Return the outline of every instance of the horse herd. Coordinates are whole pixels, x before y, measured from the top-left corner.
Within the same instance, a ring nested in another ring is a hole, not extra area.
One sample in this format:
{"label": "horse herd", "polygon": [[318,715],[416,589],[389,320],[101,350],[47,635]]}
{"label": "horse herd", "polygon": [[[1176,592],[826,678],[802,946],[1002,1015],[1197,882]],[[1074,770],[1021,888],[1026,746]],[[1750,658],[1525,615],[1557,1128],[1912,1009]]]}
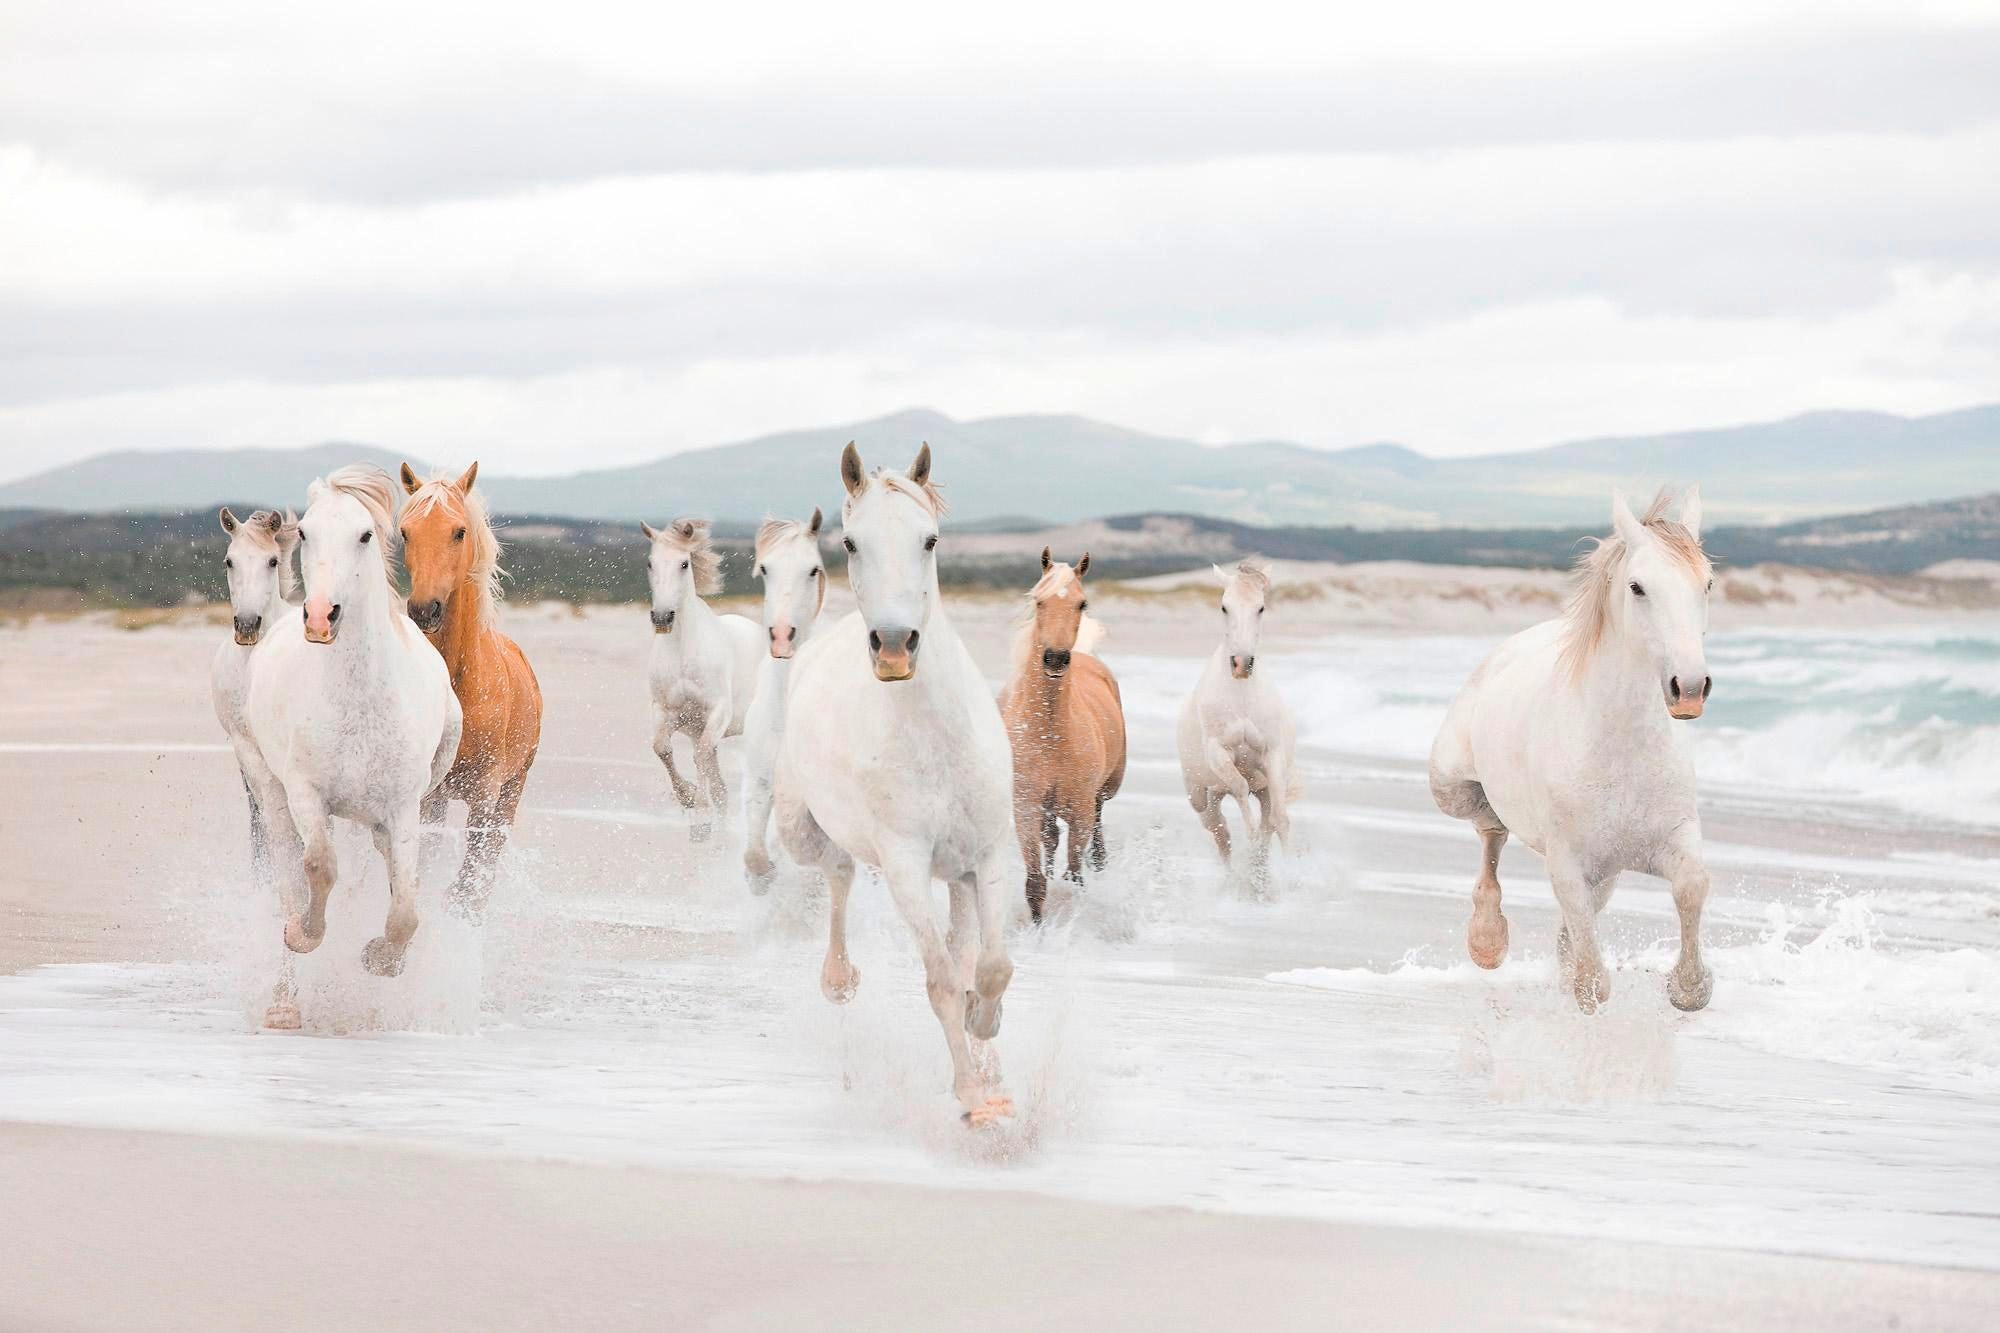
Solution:
{"label": "horse herd", "polygon": [[[1037,922],[1066,831],[1066,878],[1106,866],[1103,809],[1126,775],[1126,729],[1117,681],[1095,650],[1103,632],[1089,613],[1087,552],[1071,567],[1045,551],[997,702],[946,612],[935,555],[945,510],[925,444],[908,470],[866,469],[853,443],[841,454],[841,540],[856,610],[823,628],[822,518],[765,521],[753,544],[762,622],[712,609],[721,565],[705,521],[642,526],[650,544],[652,745],[699,841],[727,810],[720,742],[743,736],[745,874],[753,892],[767,892],[776,874],[769,833],[795,863],[824,873],[831,899],[821,991],[836,1004],[854,996],[860,973],[846,952],[845,916],[857,863],[876,867],[917,942],[964,1121],[979,1126],[1013,1113],[992,1051],[1012,970],[1005,935],[1018,882]],[[362,959],[373,974],[396,975],[416,928],[421,836],[455,798],[467,806],[465,852],[446,905],[479,919],[539,744],[542,696],[524,655],[494,624],[499,547],[475,486],[477,470],[423,480],[404,464],[400,484],[366,464],[341,469],[311,484],[303,513],[221,514],[235,633],[213,661],[215,710],[237,754],[249,803],[256,879],[279,885],[287,949],[305,954],[322,942],[336,870],[331,818],[368,827],[389,871],[389,915]],[[1691,763],[1670,722],[1699,716],[1711,686],[1701,650],[1711,576],[1699,542],[1699,497],[1690,490],[1673,520],[1665,493],[1640,517],[1614,497],[1614,533],[1582,561],[1566,614],[1508,640],[1477,670],[1452,706],[1433,748],[1429,783],[1440,809],[1476,827],[1484,848],[1467,948],[1480,967],[1498,967],[1509,942],[1496,869],[1510,831],[1545,856],[1563,921],[1558,944],[1565,980],[1586,1012],[1609,996],[1594,924],[1621,869],[1665,876],[1681,918],[1682,955],[1667,981],[1672,1004],[1698,1010],[1710,996],[1697,935],[1707,889]],[[1252,558],[1218,574],[1224,632],[1180,714],[1176,741],[1188,800],[1226,864],[1232,856],[1225,801],[1241,811],[1252,872],[1263,873],[1273,837],[1286,844],[1299,787],[1292,714],[1257,662],[1270,570]],[[302,1025],[288,956],[264,1021],[273,1029]],[[411,590],[400,606],[392,548],[399,540]],[[692,742],[692,774],[676,766],[674,736]],[[937,879],[950,903],[942,930],[931,899]]]}

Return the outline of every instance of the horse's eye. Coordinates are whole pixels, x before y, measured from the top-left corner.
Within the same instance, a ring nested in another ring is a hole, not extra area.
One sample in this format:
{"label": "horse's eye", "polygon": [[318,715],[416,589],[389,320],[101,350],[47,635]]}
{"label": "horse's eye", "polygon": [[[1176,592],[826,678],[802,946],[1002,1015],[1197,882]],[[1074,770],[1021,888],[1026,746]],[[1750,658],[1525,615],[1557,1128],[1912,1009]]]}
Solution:
{"label": "horse's eye", "polygon": [[1714,584],[1713,578],[1706,583],[1705,592],[1712,592]]}
{"label": "horse's eye", "polygon": [[846,551],[851,555],[858,554],[857,546],[851,538],[843,538],[843,545]]}
{"label": "horse's eye", "polygon": [[360,543],[365,545],[371,541],[372,537],[372,531],[365,531],[360,537]]}
{"label": "horse's eye", "polygon": [[762,579],[767,576],[767,571],[765,567],[760,565],[755,572],[757,578]]}
{"label": "horse's eye", "polygon": [[1257,615],[1261,617],[1265,613],[1266,607],[1260,606],[1257,610]]}
{"label": "horse's eye", "polygon": [[686,570],[690,568],[690,560],[684,559],[680,567],[682,570]]}
{"label": "horse's eye", "polygon": [[225,568],[233,570],[234,566],[233,562],[233,558],[225,558]]}
{"label": "horse's eye", "polygon": [[1079,613],[1087,612],[1089,604],[1086,598],[1079,606]]}
{"label": "horse's eye", "polygon": [[456,528],[454,536],[454,541],[463,541],[467,535],[467,529],[463,527]]}
{"label": "horse's eye", "polygon": [[810,576],[816,578],[823,576],[824,572],[822,568],[817,566],[812,569]]}
{"label": "horse's eye", "polygon": [[279,562],[276,557],[271,557],[268,562],[268,568],[275,568],[278,566]]}
{"label": "horse's eye", "polygon": [[926,552],[934,551],[938,542],[938,537],[934,534],[927,537],[924,547]]}
{"label": "horse's eye", "polygon": [[1645,589],[1637,582],[1635,581],[1630,583],[1630,590],[1636,596],[1642,598],[1646,596]]}

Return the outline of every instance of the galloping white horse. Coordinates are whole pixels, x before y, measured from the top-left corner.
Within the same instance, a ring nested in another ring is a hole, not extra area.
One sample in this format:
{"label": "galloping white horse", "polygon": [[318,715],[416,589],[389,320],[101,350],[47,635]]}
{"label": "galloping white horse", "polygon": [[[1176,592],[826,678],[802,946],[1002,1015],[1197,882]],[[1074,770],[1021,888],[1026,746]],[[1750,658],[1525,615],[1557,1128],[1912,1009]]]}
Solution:
{"label": "galloping white horse", "polygon": [[[721,816],[726,806],[726,792],[719,756],[720,741],[742,732],[757,685],[756,665],[765,635],[754,622],[737,614],[719,615],[702,599],[721,590],[721,558],[710,543],[708,521],[682,518],[662,530],[640,524],[651,545],[648,567],[655,635],[649,670],[654,721],[653,750],[666,768],[676,799],[690,812],[692,840],[705,841],[711,833],[710,816]],[[693,743],[696,771],[709,807],[706,813],[698,810],[696,787],[677,771],[671,745],[677,733],[686,733]]]}
{"label": "galloping white horse", "polygon": [[[1230,837],[1221,806],[1224,796],[1235,798],[1251,845],[1251,868],[1259,872],[1265,866],[1273,833],[1289,849],[1289,805],[1300,794],[1294,759],[1296,729],[1292,713],[1271,684],[1268,672],[1256,671],[1258,643],[1270,584],[1268,565],[1254,558],[1245,558],[1233,572],[1213,569],[1222,587],[1221,609],[1225,620],[1224,638],[1207,662],[1196,687],[1183,706],[1178,725],[1178,743],[1184,784],[1189,800],[1226,864],[1230,858]],[[1258,798],[1261,818],[1253,821],[1248,801]]]}
{"label": "galloping white horse", "polygon": [[755,692],[744,729],[745,831],[744,861],[747,880],[755,893],[767,892],[774,872],[766,836],[772,809],[776,760],[785,722],[787,689],[793,656],[809,636],[824,605],[827,583],[819,546],[822,512],[816,508],[807,523],[768,518],[758,531],[755,543],[756,576],[763,582],[763,623],[768,639],[768,656],[760,661]]}
{"label": "galloping white horse", "polygon": [[[931,451],[924,445],[907,475],[879,469],[871,478],[851,443],[842,455],[844,545],[858,610],[810,641],[795,664],[777,777],[778,824],[784,844],[795,860],[823,867],[831,887],[829,946],[821,978],[824,995],[836,1004],[851,999],[860,976],[846,953],[845,913],[857,858],[880,868],[899,911],[916,937],[926,973],[928,995],[951,1055],[954,1091],[968,1124],[984,1125],[1014,1110],[984,1052],[971,1045],[995,1037],[1012,970],[1003,939],[1005,911],[1020,864],[1013,837],[1010,749],[998,709],[986,682],[942,610],[934,551],[944,504],[930,482]],[[930,901],[933,878],[949,886],[950,932],[941,938]]]}
{"label": "galloping white horse", "polygon": [[[286,909],[285,943],[294,952],[311,952],[324,939],[326,903],[337,879],[330,818],[345,818],[368,827],[388,866],[391,899],[383,934],[366,945],[363,957],[367,970],[383,977],[398,974],[418,922],[416,904],[421,800],[449,771],[460,740],[461,712],[443,661],[405,614],[391,574],[388,546],[394,531],[396,489],[385,472],[354,464],[313,483],[298,530],[306,596],[302,635],[282,634],[253,655],[246,715],[253,746],[250,778],[265,816]],[[271,1027],[297,1027],[300,1017],[285,982],[266,1020]]]}
{"label": "galloping white horse", "polygon": [[257,796],[249,781],[250,762],[245,753],[254,750],[244,715],[252,652],[286,615],[298,584],[292,559],[297,543],[296,516],[262,509],[241,522],[226,506],[219,514],[222,530],[230,536],[224,563],[233,616],[232,642],[219,645],[211,665],[212,702],[218,719],[237,755],[250,814],[253,879],[262,884],[269,873],[268,846]]}
{"label": "galloping white horse", "polygon": [[1563,919],[1558,945],[1562,970],[1584,1012],[1593,1012],[1611,992],[1594,925],[1621,870],[1634,870],[1668,879],[1679,918],[1681,951],[1666,985],[1672,1005],[1698,1011],[1711,999],[1712,976],[1700,957],[1699,924],[1710,881],[1703,860],[1692,763],[1675,721],[1699,717],[1712,687],[1703,649],[1712,568],[1700,545],[1700,499],[1690,488],[1675,521],[1666,516],[1670,498],[1663,490],[1642,517],[1635,517],[1621,494],[1612,499],[1613,534],[1579,561],[1566,615],[1515,635],[1485,660],[1455,699],[1431,750],[1430,785],[1441,811],[1474,824],[1485,851],[1468,932],[1468,951],[1479,967],[1498,967],[1509,943],[1496,867],[1510,831],[1544,857]]}

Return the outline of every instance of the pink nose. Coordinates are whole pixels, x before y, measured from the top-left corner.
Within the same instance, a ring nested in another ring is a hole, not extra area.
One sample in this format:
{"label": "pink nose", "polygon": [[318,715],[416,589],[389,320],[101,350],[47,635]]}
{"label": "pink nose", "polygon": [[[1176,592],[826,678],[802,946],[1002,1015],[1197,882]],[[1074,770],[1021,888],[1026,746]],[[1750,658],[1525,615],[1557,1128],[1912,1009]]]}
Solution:
{"label": "pink nose", "polygon": [[793,656],[796,645],[796,627],[782,622],[773,625],[769,631],[771,655],[777,659],[788,659]]}
{"label": "pink nose", "polygon": [[307,641],[324,644],[333,642],[340,613],[339,606],[330,602],[326,597],[308,599],[304,608],[304,632]]}

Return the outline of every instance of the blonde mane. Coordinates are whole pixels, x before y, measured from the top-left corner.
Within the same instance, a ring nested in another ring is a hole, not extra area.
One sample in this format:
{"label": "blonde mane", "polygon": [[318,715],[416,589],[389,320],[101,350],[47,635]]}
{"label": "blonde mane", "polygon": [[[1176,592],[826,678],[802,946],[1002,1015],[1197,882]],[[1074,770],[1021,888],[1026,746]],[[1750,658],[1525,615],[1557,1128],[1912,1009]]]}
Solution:
{"label": "blonde mane", "polygon": [[[1623,568],[1630,553],[1627,543],[1614,532],[1610,537],[1584,539],[1593,544],[1576,558],[1564,615],[1568,623],[1559,662],[1564,673],[1572,682],[1580,678],[1602,641],[1609,623],[1612,594],[1622,579]],[[1663,486],[1638,521],[1668,553],[1706,582],[1713,568],[1697,536],[1677,520],[1665,517],[1672,496]]]}
{"label": "blonde mane", "polygon": [[308,505],[321,489],[334,491],[357,501],[367,513],[375,533],[385,577],[392,591],[397,591],[395,544],[398,489],[386,471],[371,464],[357,463],[347,465],[314,481],[308,490]]}
{"label": "blonde mane", "polygon": [[466,580],[475,588],[483,609],[497,604],[502,598],[505,572],[500,563],[502,548],[482,497],[476,490],[460,492],[455,487],[456,478],[440,471],[424,482],[410,497],[404,510],[404,517],[419,517],[446,506],[449,501],[456,499],[464,515],[472,559]]}
{"label": "blonde mane", "polygon": [[[1012,645],[1011,659],[1016,673],[1028,670],[1038,658],[1038,646],[1035,633],[1036,609],[1040,603],[1053,597],[1068,596],[1068,590],[1081,584],[1071,565],[1058,562],[1051,565],[1028,593],[1026,613],[1018,621]],[[1080,616],[1074,652],[1094,655],[1108,633],[1102,624],[1086,613]]]}
{"label": "blonde mane", "polygon": [[1246,556],[1240,560],[1234,572],[1234,578],[1263,596],[1267,596],[1271,585],[1270,566],[1269,561],[1257,556]]}
{"label": "blonde mane", "polygon": [[[949,506],[936,484],[928,480],[918,484],[904,474],[885,467],[879,467],[870,475],[870,483],[879,482],[886,487],[919,503],[936,519],[943,519],[949,513]],[[850,495],[843,506],[843,514],[847,514],[858,495]]]}
{"label": "blonde mane", "polygon": [[658,539],[670,547],[685,552],[690,558],[696,595],[709,596],[722,591],[722,556],[713,546],[710,538],[711,524],[707,519],[679,518],[658,532]]}
{"label": "blonde mane", "polygon": [[[756,531],[753,546],[753,559],[760,563],[781,544],[794,541],[805,541],[817,555],[819,547],[818,529],[804,521],[767,517]],[[818,595],[816,611],[823,610],[827,592],[827,580],[823,566],[817,569],[816,579]],[[815,509],[814,524],[819,521],[820,511]]]}

